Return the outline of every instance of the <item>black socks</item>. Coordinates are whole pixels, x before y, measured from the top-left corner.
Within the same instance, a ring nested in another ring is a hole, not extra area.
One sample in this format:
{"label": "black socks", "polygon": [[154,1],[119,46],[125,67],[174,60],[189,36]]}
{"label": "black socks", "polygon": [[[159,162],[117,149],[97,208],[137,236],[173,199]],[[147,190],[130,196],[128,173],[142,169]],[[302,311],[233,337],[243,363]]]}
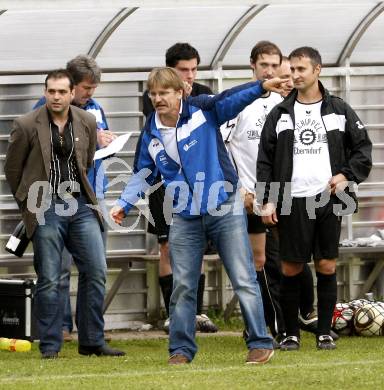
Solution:
{"label": "black socks", "polygon": [[[169,318],[169,310],[170,300],[173,288],[173,276],[174,275],[170,274],[165,276],[159,277],[159,282],[161,289],[163,297],[165,308]],[[202,314],[203,303],[205,284],[205,274],[201,274],[200,276],[197,293],[197,314]]]}
{"label": "black socks", "polygon": [[299,303],[300,314],[304,317],[313,311],[314,309],[313,305],[314,301],[314,291],[313,276],[310,268],[307,263],[303,265],[303,270],[300,274],[300,284],[301,288],[300,293],[300,305]]}
{"label": "black socks", "polygon": [[318,335],[329,335],[330,333],[334,309],[337,299],[337,286],[336,273],[329,275],[322,274],[317,272],[316,274],[317,278],[317,285],[318,307]]}
{"label": "black socks", "polygon": [[300,298],[300,281],[301,275],[300,274],[293,276],[284,276],[284,274],[282,278],[281,291],[281,304],[283,312],[287,336],[295,336],[299,337],[300,334],[298,320],[298,314]]}
{"label": "black socks", "polygon": [[159,277],[159,282],[161,289],[163,297],[165,308],[167,313],[167,317],[169,317],[169,312],[170,300],[173,288],[173,276],[174,275],[170,274],[165,276]]}
{"label": "black socks", "polygon": [[205,274],[201,274],[200,276],[197,293],[197,315],[201,315],[202,313],[203,306],[203,302],[205,286]]}

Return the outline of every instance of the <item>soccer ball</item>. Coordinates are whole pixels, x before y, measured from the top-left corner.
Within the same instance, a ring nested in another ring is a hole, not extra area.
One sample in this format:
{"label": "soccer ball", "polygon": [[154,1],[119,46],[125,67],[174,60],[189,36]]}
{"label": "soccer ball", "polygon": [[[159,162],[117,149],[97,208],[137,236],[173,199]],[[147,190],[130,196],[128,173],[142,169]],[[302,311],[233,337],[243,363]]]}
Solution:
{"label": "soccer ball", "polygon": [[365,299],[356,299],[349,302],[349,305],[354,311],[363,306],[370,303],[371,302]]}
{"label": "soccer ball", "polygon": [[332,329],[340,334],[351,334],[351,329],[354,312],[352,308],[346,303],[336,303],[334,311],[332,321]]}
{"label": "soccer ball", "polygon": [[384,308],[379,304],[374,302],[370,302],[356,310],[354,318],[354,325],[356,333],[363,336],[381,335],[383,334],[384,316]]}

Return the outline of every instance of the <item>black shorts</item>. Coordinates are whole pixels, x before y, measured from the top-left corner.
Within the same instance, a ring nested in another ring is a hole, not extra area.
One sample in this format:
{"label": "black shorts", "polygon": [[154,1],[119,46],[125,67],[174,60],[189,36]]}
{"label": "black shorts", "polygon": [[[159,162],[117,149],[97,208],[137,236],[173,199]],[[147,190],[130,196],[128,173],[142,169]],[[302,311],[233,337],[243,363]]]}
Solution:
{"label": "black shorts", "polygon": [[285,261],[303,263],[310,262],[313,256],[313,260],[328,259],[334,259],[338,257],[338,253],[341,225],[341,217],[334,214],[333,207],[337,198],[331,195],[330,201],[324,206],[315,209],[314,214],[315,218],[310,220],[306,206],[308,198],[292,198],[292,206],[290,215],[279,215],[278,220],[278,225],[280,248],[280,258]]}
{"label": "black shorts", "polygon": [[247,223],[248,221],[247,229],[249,234],[258,234],[265,233],[266,231],[266,227],[263,223],[261,217],[255,214],[247,214]]}
{"label": "black shorts", "polygon": [[165,193],[165,188],[163,185],[154,192],[149,195],[149,208],[152,215],[154,221],[154,225],[148,222],[147,232],[157,235],[159,244],[160,243],[168,241],[169,231],[169,225],[166,223],[163,212],[163,208]]}

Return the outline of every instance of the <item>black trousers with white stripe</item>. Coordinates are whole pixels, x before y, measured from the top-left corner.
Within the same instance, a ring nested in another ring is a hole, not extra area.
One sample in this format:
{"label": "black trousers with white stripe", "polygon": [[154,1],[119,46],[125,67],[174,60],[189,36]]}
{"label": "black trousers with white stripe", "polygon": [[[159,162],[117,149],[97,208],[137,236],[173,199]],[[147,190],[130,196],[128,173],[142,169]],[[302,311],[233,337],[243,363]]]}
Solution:
{"label": "black trousers with white stripe", "polygon": [[279,245],[277,240],[271,231],[267,229],[266,236],[266,262],[262,271],[257,272],[258,278],[261,288],[266,323],[269,328],[273,336],[284,333],[285,331],[285,327],[283,315],[280,303],[280,284],[282,275],[279,254]]}

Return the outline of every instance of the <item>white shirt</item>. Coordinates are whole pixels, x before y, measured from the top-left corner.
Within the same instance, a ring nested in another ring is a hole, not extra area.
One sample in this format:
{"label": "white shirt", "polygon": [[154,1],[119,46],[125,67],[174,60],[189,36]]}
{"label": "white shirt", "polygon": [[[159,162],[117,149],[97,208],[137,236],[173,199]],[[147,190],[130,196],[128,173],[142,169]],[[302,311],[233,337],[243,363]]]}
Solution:
{"label": "white shirt", "polygon": [[321,107],[322,101],[311,104],[303,104],[296,101],[294,107],[295,122],[293,154],[293,170],[291,184],[291,193],[293,197],[308,197],[316,195],[322,192],[326,189],[328,182],[332,176],[329,153],[327,135],[321,115]]}
{"label": "white shirt", "polygon": [[221,127],[222,136],[229,152],[233,163],[238,174],[242,185],[248,192],[254,192],[256,180],[256,168],[259,144],[260,140],[261,132],[268,114],[276,104],[280,103],[283,99],[279,94],[272,92],[266,97],[261,97],[257,99],[249,105],[233,120],[228,122]]}
{"label": "white shirt", "polygon": [[160,132],[165,151],[169,157],[170,157],[176,162],[181,165],[179,154],[177,146],[176,131],[176,127],[170,127],[163,125],[156,111],[155,116],[155,120],[156,126]]}

